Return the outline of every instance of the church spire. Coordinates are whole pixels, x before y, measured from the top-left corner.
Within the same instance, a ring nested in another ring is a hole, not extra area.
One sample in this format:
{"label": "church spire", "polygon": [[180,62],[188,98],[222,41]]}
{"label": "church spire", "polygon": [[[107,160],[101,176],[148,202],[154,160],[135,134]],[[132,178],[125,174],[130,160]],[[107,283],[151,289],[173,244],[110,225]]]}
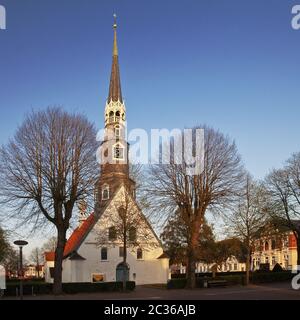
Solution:
{"label": "church spire", "polygon": [[117,102],[118,101],[123,102],[121,90],[120,72],[119,69],[118,53],[117,38],[117,29],[116,14],[114,14],[114,19],[115,19],[113,27],[114,31],[113,57],[111,74],[110,85],[109,90],[108,103],[111,101]]}

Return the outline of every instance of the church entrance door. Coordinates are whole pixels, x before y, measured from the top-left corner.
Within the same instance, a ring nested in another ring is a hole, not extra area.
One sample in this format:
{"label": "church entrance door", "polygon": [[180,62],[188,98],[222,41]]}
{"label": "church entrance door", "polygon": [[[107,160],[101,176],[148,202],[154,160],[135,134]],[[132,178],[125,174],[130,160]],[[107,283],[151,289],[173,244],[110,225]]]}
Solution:
{"label": "church entrance door", "polygon": [[118,264],[117,268],[116,269],[116,281],[119,282],[125,281],[129,281],[129,271],[130,269],[128,264],[121,262],[123,263]]}

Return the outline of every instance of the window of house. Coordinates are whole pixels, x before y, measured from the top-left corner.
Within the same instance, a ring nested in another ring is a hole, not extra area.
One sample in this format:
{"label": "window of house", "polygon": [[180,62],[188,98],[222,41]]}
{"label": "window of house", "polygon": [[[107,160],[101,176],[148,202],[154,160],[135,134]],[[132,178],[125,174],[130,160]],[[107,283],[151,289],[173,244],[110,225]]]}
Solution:
{"label": "window of house", "polygon": [[273,239],[271,244],[272,250],[275,250],[276,246],[276,241]]}
{"label": "window of house", "polygon": [[124,247],[119,247],[119,257],[124,257]]}
{"label": "window of house", "polygon": [[116,159],[124,159],[124,148],[119,144],[117,144],[114,148],[114,152],[113,152],[115,160]]}
{"label": "window of house", "polygon": [[237,271],[238,269],[238,265],[236,264],[234,264],[234,271]]}
{"label": "window of house", "polygon": [[138,248],[137,251],[137,258],[138,260],[143,259],[143,252],[141,248]]}
{"label": "window of house", "polygon": [[105,247],[101,249],[101,260],[107,260],[108,258],[108,251],[106,247]]}
{"label": "window of house", "polygon": [[266,240],[265,245],[265,251],[268,251],[269,249],[269,244]]}
{"label": "window of house", "polygon": [[107,185],[103,186],[102,191],[102,200],[108,200],[109,198],[109,187],[110,186]]}
{"label": "window of house", "polygon": [[276,263],[276,259],[274,255],[272,258],[272,265],[274,266]]}
{"label": "window of house", "polygon": [[50,278],[54,278],[54,267],[50,267],[49,270],[50,274]]}
{"label": "window of house", "polygon": [[116,232],[116,228],[113,226],[109,228],[109,232],[108,237],[110,241],[115,241],[117,236]]}
{"label": "window of house", "polygon": [[134,227],[130,227],[129,232],[129,241],[132,242],[136,241],[136,234],[137,236],[136,228]]}

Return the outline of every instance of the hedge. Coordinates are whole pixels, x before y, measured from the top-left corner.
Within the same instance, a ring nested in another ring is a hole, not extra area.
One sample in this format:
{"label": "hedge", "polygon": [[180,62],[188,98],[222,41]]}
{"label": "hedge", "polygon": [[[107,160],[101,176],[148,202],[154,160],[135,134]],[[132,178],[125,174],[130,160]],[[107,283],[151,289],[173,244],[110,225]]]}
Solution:
{"label": "hedge", "polygon": [[[123,282],[102,282],[100,283],[63,283],[63,292],[69,294],[83,293],[102,292],[108,292],[121,291],[123,287]],[[23,285],[23,295],[30,295],[35,294],[39,295],[44,294],[52,294],[52,284],[44,283],[25,282]],[[19,292],[19,285],[18,281],[13,283],[7,283],[7,288],[5,291],[5,296],[16,296],[16,293]],[[132,291],[135,289],[135,281],[128,281],[126,284],[126,289]]]}
{"label": "hedge", "polygon": [[259,272],[255,272],[250,275],[250,282],[255,284],[262,283],[276,282],[285,281],[291,280],[294,276],[295,275],[291,272],[287,271],[282,271],[284,272],[263,272],[265,273]]}
{"label": "hedge", "polygon": [[230,285],[245,285],[245,275],[227,275],[225,276],[218,276],[214,279],[219,280],[226,280],[229,286]]}
{"label": "hedge", "polygon": [[[258,284],[259,283],[267,283],[274,282],[287,281],[292,279],[294,275],[289,271],[285,271],[281,272],[254,272],[250,273],[250,283]],[[246,275],[245,273],[237,274],[222,275],[222,273],[217,273],[215,280],[226,280],[228,283],[228,285],[245,285]],[[168,281],[167,288],[170,289],[182,289],[186,287],[187,279],[185,278],[178,278],[176,279],[172,279]],[[204,280],[212,280],[212,277],[196,277],[196,288],[204,288]]]}
{"label": "hedge", "polygon": [[[245,271],[238,271],[234,272],[217,272],[216,275],[219,276],[228,276],[235,275],[233,276],[240,275],[245,275]],[[196,278],[211,277],[213,276],[213,274],[212,272],[208,272],[206,273],[196,273]],[[173,279],[181,279],[186,277],[186,274],[172,274],[171,277]]]}

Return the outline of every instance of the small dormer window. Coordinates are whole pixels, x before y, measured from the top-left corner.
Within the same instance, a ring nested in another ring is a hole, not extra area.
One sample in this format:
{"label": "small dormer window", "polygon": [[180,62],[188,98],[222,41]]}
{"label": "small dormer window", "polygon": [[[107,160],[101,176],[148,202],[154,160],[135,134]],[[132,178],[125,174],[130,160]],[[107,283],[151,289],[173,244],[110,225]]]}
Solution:
{"label": "small dormer window", "polygon": [[114,153],[114,158],[117,159],[123,160],[124,158],[124,147],[123,149],[122,145],[118,144],[114,146],[114,150],[113,155]]}
{"label": "small dormer window", "polygon": [[102,200],[108,200],[109,198],[109,187],[110,186],[107,185],[103,186],[102,191]]}

